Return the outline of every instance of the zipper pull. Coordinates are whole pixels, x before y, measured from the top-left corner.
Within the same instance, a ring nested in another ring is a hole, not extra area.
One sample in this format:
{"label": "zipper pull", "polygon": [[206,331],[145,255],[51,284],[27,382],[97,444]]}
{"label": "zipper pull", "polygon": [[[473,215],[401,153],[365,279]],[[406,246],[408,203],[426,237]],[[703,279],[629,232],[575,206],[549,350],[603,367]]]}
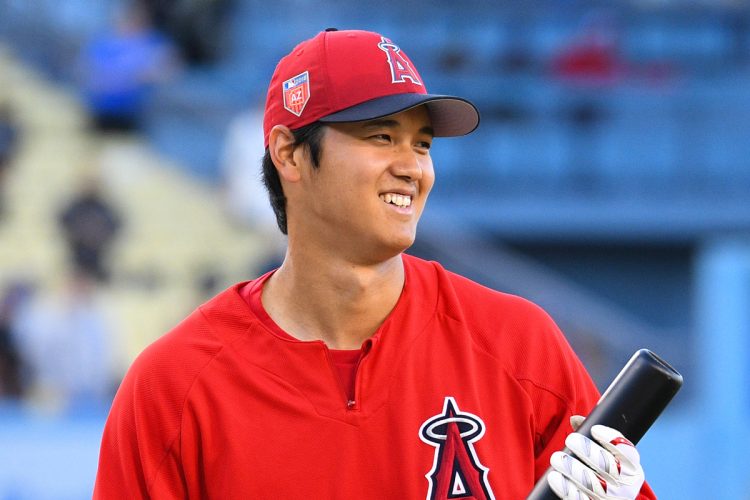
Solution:
{"label": "zipper pull", "polygon": [[347,408],[348,410],[352,410],[356,409],[356,401],[354,400],[348,400],[347,403]]}

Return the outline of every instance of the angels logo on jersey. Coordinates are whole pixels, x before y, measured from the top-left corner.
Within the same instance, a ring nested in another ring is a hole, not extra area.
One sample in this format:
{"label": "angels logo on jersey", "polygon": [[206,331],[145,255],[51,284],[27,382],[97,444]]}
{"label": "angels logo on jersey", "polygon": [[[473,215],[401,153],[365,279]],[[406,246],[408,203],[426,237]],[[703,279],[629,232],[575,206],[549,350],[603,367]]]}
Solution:
{"label": "angels logo on jersey", "polygon": [[487,500],[495,498],[487,479],[488,469],[481,464],[472,443],[477,441],[484,435],[485,425],[481,418],[473,414],[461,411],[453,397],[445,397],[442,413],[434,416],[423,423],[419,431],[420,439],[435,448],[433,467],[426,475],[429,484],[427,500],[441,500],[461,498],[470,498],[478,500]]}

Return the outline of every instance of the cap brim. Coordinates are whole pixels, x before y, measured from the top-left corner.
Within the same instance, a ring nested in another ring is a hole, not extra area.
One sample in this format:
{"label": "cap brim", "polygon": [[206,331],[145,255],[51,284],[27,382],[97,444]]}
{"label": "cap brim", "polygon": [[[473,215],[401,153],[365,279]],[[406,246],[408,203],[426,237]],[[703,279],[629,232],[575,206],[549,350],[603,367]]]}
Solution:
{"label": "cap brim", "polygon": [[430,118],[432,127],[436,137],[446,137],[466,135],[478,127],[480,120],[478,109],[468,100],[452,96],[429,94],[406,93],[386,96],[370,100],[324,117],[319,120],[326,123],[355,122],[375,119],[401,112],[422,105],[426,105]]}

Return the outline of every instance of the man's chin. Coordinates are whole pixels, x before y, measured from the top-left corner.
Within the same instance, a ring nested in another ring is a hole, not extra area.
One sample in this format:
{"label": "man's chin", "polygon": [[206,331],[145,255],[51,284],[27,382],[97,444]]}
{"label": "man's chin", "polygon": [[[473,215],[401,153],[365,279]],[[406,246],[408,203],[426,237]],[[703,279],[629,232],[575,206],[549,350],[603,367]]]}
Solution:
{"label": "man's chin", "polygon": [[368,264],[377,264],[385,262],[401,254],[413,245],[415,238],[413,237],[408,237],[390,241],[386,244],[374,245],[370,248]]}
{"label": "man's chin", "polygon": [[392,246],[389,253],[390,256],[396,256],[401,254],[408,250],[414,243],[415,238],[411,238],[406,241],[400,241],[399,243]]}

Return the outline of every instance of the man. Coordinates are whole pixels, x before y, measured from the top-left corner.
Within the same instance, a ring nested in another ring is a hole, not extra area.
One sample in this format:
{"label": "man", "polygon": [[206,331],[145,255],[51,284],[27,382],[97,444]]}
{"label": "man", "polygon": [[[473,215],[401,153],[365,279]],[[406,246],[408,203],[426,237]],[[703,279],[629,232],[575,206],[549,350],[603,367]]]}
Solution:
{"label": "man", "polygon": [[[524,499],[549,465],[551,453],[563,447],[573,414],[586,414],[599,398],[593,383],[551,319],[537,307],[520,298],[492,291],[427,262],[402,254],[414,241],[417,223],[435,179],[429,150],[434,137],[467,134],[477,127],[480,118],[473,104],[460,98],[427,94],[422,78],[404,52],[389,39],[371,32],[328,30],[297,46],[277,67],[270,84],[265,111],[265,180],[282,233],[288,233],[288,248],[282,267],[253,281],[238,284],[210,301],[138,357],[122,384],[105,428],[95,498],[347,498]],[[575,433],[567,442],[582,458],[556,455],[551,483],[562,498],[583,498],[588,484],[590,498],[636,498],[644,480],[636,449],[612,429],[602,428],[598,437],[607,450]],[[654,498],[646,485],[641,498]]]}

